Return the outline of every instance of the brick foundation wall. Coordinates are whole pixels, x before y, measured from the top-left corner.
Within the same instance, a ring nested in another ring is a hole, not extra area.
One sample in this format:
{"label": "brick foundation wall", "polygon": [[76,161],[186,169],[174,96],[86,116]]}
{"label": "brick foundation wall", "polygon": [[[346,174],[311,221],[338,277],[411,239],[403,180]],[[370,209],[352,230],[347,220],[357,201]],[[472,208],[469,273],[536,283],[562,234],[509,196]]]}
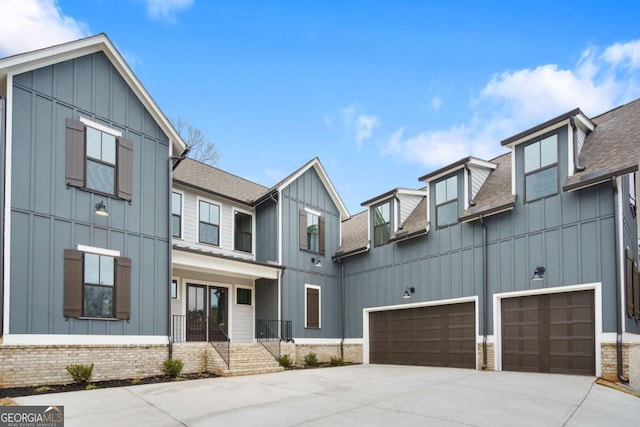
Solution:
{"label": "brick foundation wall", "polygon": [[0,349],[0,388],[50,384],[60,384],[71,383],[72,379],[66,370],[67,366],[73,364],[94,365],[92,377],[92,381],[148,377],[161,374],[160,364],[168,357],[168,350],[167,345],[2,345]]}
{"label": "brick foundation wall", "polygon": [[184,363],[183,373],[198,373],[207,371],[207,348],[212,346],[205,342],[182,342],[173,344],[173,359],[181,359]]}
{"label": "brick foundation wall", "polygon": [[[495,370],[494,361],[495,360],[494,355],[494,344],[487,342],[487,358],[486,362],[487,364],[486,371],[491,371]],[[482,369],[483,361],[483,347],[482,343],[477,343],[477,369],[480,370]]]}
{"label": "brick foundation wall", "polygon": [[[281,343],[281,354],[288,354],[291,358],[296,366],[304,366],[304,357],[312,352],[315,353],[319,362],[330,362],[331,357],[336,357],[340,356],[340,344],[305,344]],[[344,344],[343,348],[344,354],[343,358],[345,363],[363,363],[363,346],[360,344]]]}
{"label": "brick foundation wall", "polygon": [[[640,342],[623,342],[622,347],[622,355],[623,375],[629,380],[629,384],[634,387],[640,387]],[[602,372],[601,376],[606,379],[615,382],[619,381],[617,374],[617,355],[615,343],[603,343],[601,346],[601,364]]]}

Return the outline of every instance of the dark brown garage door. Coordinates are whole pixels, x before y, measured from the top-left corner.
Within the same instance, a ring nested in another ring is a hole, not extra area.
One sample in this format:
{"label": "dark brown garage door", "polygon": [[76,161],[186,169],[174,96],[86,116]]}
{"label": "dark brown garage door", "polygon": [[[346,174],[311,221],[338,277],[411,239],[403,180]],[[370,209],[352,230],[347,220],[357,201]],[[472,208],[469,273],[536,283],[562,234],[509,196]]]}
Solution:
{"label": "dark brown garage door", "polygon": [[475,303],[465,303],[375,312],[369,313],[369,363],[471,368],[475,369],[476,361],[475,340],[476,336],[475,323]]}
{"label": "dark brown garage door", "polygon": [[502,299],[501,305],[502,327],[502,370],[586,375],[595,375],[595,330],[594,291],[585,291],[529,296]]}

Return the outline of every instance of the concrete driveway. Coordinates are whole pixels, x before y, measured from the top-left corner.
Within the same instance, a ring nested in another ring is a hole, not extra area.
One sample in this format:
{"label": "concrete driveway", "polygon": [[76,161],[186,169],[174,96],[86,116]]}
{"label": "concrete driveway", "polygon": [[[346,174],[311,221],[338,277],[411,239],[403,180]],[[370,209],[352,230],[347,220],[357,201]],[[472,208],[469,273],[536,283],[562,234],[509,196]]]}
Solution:
{"label": "concrete driveway", "polygon": [[501,372],[486,372],[458,369],[375,365],[359,365],[346,367],[290,371],[281,373],[239,377],[208,379],[16,398],[21,405],[64,405],[66,426],[219,426],[289,426],[294,425],[327,426],[345,425],[442,426],[623,426],[638,425],[640,418],[640,398],[593,383],[593,377]]}

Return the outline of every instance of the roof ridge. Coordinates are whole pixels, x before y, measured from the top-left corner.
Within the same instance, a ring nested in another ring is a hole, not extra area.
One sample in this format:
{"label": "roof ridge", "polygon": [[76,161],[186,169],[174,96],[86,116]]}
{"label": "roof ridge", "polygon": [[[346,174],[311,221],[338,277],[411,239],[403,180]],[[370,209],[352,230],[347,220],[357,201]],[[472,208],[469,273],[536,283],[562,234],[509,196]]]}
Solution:
{"label": "roof ridge", "polygon": [[203,166],[217,170],[228,175],[247,182],[261,187],[268,191],[269,187],[263,185],[256,182],[240,176],[219,167],[210,165],[201,161],[188,157],[183,160],[191,161]]}

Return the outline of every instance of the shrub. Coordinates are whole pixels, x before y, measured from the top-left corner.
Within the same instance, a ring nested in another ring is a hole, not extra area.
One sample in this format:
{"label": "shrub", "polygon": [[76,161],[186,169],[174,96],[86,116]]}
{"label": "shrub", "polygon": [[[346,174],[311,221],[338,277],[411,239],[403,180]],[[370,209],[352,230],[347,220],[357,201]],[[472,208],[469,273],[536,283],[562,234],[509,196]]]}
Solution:
{"label": "shrub", "polygon": [[132,379],[131,382],[132,385],[136,385],[140,384],[142,380],[139,378],[134,378],[136,379]]}
{"label": "shrub", "polygon": [[53,388],[49,386],[41,386],[36,388],[35,388],[34,392],[38,394],[43,393],[49,392],[53,390]]}
{"label": "shrub", "polygon": [[93,390],[98,388],[96,384],[87,384],[85,388],[85,390]]}
{"label": "shrub", "polygon": [[305,356],[304,355],[304,359],[305,365],[310,366],[317,366],[318,364],[317,356],[316,353],[311,352]]}
{"label": "shrub", "polygon": [[87,365],[75,364],[67,366],[66,369],[72,378],[75,383],[86,384],[90,382],[92,376],[92,372],[94,365],[93,362],[91,365]]}
{"label": "shrub", "polygon": [[166,359],[161,366],[162,372],[166,375],[173,378],[177,377],[181,372],[184,366],[184,362],[180,359]]}
{"label": "shrub", "polygon": [[289,354],[284,354],[278,358],[278,361],[281,367],[286,368],[290,368],[293,364],[293,362]]}
{"label": "shrub", "polygon": [[330,365],[333,366],[342,366],[344,363],[344,361],[342,357],[338,356],[332,356],[330,360]]}

